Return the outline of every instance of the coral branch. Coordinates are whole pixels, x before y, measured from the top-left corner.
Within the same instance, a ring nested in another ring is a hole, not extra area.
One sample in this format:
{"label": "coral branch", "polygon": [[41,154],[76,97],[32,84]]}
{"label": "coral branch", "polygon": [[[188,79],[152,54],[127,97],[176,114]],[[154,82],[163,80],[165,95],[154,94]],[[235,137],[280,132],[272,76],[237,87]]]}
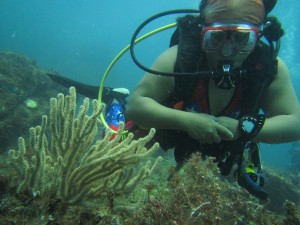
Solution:
{"label": "coral branch", "polygon": [[[18,194],[29,188],[33,193],[38,193],[43,197],[54,193],[58,197],[60,197],[70,204],[72,204],[86,200],[105,196],[108,190],[119,194],[123,194],[131,192],[136,188],[140,181],[151,174],[151,173],[161,160],[160,156],[153,164],[149,161],[141,168],[137,171],[131,167],[159,149],[156,143],[148,150],[145,146],[153,137],[155,130],[151,129],[148,136],[137,140],[133,140],[133,135],[129,134],[127,139],[121,142],[124,124],[121,124],[119,131],[114,140],[109,141],[112,135],[109,131],[102,140],[95,141],[98,133],[98,117],[103,110],[103,106],[99,106],[96,100],[93,101],[93,111],[92,115],[88,116],[89,106],[89,99],[85,99],[76,118],[76,88],[70,87],[70,96],[65,96],[61,94],[50,100],[50,117],[49,121],[51,137],[50,149],[48,145],[48,139],[45,134],[47,129],[48,117],[43,115],[42,126],[30,129],[29,145],[26,149],[26,144],[24,138],[19,138],[18,150],[10,150],[9,154],[11,162],[21,178],[18,190]],[[32,153],[32,157],[28,156]]]}

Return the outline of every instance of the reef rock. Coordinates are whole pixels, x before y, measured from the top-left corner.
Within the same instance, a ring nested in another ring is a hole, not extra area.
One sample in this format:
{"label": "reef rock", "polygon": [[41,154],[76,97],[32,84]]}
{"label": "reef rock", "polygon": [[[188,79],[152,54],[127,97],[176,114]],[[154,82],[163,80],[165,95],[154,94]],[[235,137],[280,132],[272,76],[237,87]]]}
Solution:
{"label": "reef rock", "polygon": [[32,60],[22,55],[12,52],[0,52],[0,144],[0,152],[3,153],[9,149],[16,145],[18,136],[26,136],[30,127],[35,124],[40,124],[41,116],[48,112],[49,102],[49,98],[55,96],[60,92],[66,92],[66,89],[52,82],[45,71],[41,68]]}

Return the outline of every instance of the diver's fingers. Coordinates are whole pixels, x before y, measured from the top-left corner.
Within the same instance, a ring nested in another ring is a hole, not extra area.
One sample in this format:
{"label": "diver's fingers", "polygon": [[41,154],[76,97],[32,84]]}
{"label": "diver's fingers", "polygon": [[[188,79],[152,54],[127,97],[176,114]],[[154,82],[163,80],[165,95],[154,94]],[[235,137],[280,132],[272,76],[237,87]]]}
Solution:
{"label": "diver's fingers", "polygon": [[215,131],[212,135],[212,139],[214,143],[220,143],[221,142],[221,138],[219,134],[216,132]]}
{"label": "diver's fingers", "polygon": [[232,140],[233,136],[234,137],[232,132],[230,130],[223,126],[217,123],[216,124],[216,128],[220,138],[223,140]]}

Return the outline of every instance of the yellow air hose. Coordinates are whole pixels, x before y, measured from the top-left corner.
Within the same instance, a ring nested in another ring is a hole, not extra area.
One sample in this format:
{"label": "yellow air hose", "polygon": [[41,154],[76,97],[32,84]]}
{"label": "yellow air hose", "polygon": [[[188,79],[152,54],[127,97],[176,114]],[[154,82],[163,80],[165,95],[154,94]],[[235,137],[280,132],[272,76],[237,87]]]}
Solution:
{"label": "yellow air hose", "polygon": [[[122,50],[119,53],[112,61],[106,70],[102,78],[100,85],[98,96],[98,102],[100,106],[102,103],[102,98],[104,86],[104,84],[109,73],[112,68],[115,64],[122,56],[125,53],[130,49],[130,44],[129,44]],[[137,39],[136,39],[134,43],[136,44],[145,39],[155,34],[160,32],[171,28],[176,27],[177,24],[176,23],[173,23],[166,25],[151,31]],[[106,128],[111,130],[114,134],[118,133],[118,132],[110,128],[108,124],[107,124],[105,120],[105,117],[102,112],[100,115],[100,119]],[[126,130],[122,132],[123,136],[125,134],[129,131]]]}

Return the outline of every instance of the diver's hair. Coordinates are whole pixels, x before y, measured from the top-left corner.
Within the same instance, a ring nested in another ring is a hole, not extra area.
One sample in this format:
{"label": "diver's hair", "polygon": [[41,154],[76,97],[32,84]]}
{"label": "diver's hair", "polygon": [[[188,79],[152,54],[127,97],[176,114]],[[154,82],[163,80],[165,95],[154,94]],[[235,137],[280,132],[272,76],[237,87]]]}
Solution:
{"label": "diver's hair", "polygon": [[[265,12],[266,18],[268,14],[272,11],[275,6],[277,2],[277,0],[263,0],[264,8],[265,8]],[[204,17],[204,12],[203,14],[204,8],[205,8],[208,1],[209,0],[201,0],[200,5],[199,3],[200,17],[201,18],[203,22],[205,18]]]}

